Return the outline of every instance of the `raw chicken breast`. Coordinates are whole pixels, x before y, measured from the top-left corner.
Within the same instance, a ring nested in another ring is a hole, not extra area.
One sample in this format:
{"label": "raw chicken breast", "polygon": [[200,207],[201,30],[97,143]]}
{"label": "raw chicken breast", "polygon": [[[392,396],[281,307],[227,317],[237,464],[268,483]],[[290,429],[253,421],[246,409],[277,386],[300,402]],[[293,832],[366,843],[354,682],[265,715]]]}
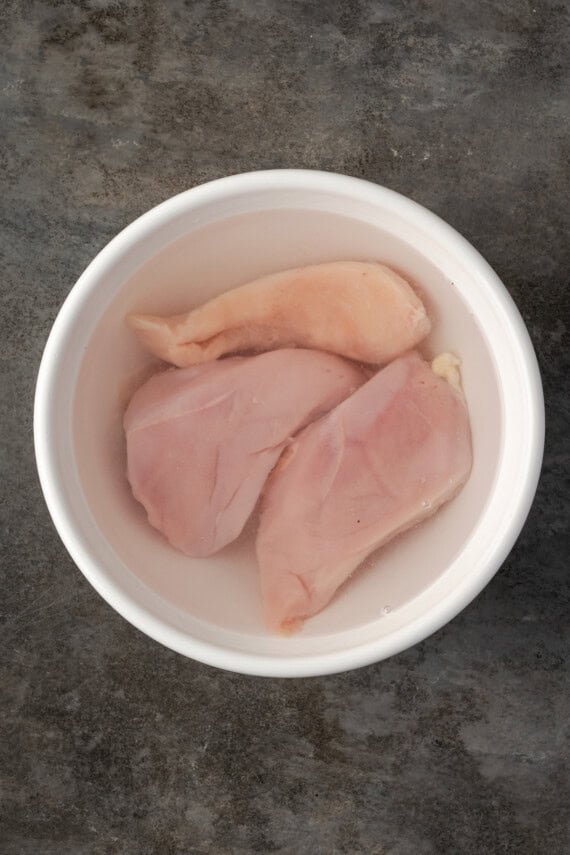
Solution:
{"label": "raw chicken breast", "polygon": [[469,475],[472,459],[468,415],[462,394],[434,372],[414,351],[392,362],[325,417],[305,429],[287,449],[265,488],[257,544],[262,592],[268,625],[275,629],[294,629],[302,620],[320,611],[368,554],[394,536],[424,519],[456,494]]}
{"label": "raw chicken breast", "polygon": [[146,348],[161,359],[179,366],[201,363],[228,353],[270,350],[279,347],[301,346],[325,350],[361,361],[378,364],[386,362],[413,347],[426,336],[430,329],[430,323],[422,302],[405,280],[389,268],[377,263],[335,262],[294,269],[266,276],[230,291],[187,313],[165,318],[138,314],[129,317],[129,322]]}
{"label": "raw chicken breast", "polygon": [[134,495],[145,507],[150,523],[164,534],[173,545],[190,556],[199,557],[210,555],[237,537],[254,508],[267,477],[293,433],[329,410],[354,391],[365,379],[364,372],[350,363],[333,355],[300,349],[276,351],[249,358],[234,357],[184,369],[172,369],[154,376],[135,393],[123,419],[127,443],[128,476]]}

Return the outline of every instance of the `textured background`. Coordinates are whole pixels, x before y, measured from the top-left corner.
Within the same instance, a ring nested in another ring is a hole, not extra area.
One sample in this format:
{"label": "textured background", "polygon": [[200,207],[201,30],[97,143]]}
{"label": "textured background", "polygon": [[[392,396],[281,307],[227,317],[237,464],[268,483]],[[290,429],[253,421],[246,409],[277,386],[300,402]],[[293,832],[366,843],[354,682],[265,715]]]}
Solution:
{"label": "textured background", "polygon": [[[486,2],[239,0],[126,0],[2,0],[1,29],[1,318],[2,660],[0,678],[2,702],[0,851],[5,855],[187,855],[191,853],[252,853],[410,855],[568,852],[569,588],[569,392],[570,6],[566,3],[513,0]],[[546,459],[537,501],[518,544],[491,585],[460,617],[424,643],[391,660],[353,673],[303,681],[260,680],[227,674],[187,661],[146,639],[100,600],[72,564],[53,530],[38,487],[32,451],[32,393],[42,348],[58,307],[87,262],[122,226],[166,197],[204,180],[244,170],[287,166],[319,167],[365,177],[405,193],[440,214],[476,245],[503,278],[529,325],[543,371],[548,415]]]}

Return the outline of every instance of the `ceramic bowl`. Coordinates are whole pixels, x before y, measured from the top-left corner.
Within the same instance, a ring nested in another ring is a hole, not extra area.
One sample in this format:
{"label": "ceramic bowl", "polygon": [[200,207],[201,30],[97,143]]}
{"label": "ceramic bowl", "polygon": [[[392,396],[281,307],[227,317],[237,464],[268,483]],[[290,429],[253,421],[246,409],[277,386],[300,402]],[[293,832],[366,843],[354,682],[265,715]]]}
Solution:
{"label": "ceramic bowl", "polygon": [[[521,317],[501,281],[475,249],[446,223],[413,201],[383,187],[341,175],[309,171],[277,170],[232,176],[190,189],[154,208],[126,228],[96,256],[71,291],[54,324],[45,349],[37,383],[34,429],[37,463],[45,498],[60,536],[79,569],[112,607],[147,635],[178,652],[214,666],[250,674],[293,677],[337,672],[378,661],[417,643],[458,614],[495,574],[517,538],[534,497],[542,456],[545,411],[536,357]],[[459,354],[472,427],[474,460],[472,475],[460,495],[429,520],[375,554],[322,613],[307,621],[302,631],[288,638],[267,633],[263,623],[253,545],[253,523],[236,543],[207,560],[192,560],[175,551],[147,522],[143,509],[133,499],[125,475],[125,455],[121,421],[128,396],[149,370],[149,360],[124,322],[128,312],[172,313],[185,310],[261,275],[299,265],[342,259],[382,261],[400,271],[418,288],[429,308],[434,328],[423,350],[429,356],[446,349]]]}

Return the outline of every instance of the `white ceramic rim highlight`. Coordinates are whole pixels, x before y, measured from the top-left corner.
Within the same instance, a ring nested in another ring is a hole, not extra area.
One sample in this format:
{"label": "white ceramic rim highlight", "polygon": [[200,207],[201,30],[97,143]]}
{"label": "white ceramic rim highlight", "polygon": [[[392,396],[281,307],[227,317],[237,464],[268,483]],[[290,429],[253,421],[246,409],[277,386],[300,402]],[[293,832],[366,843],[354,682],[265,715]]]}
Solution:
{"label": "white ceramic rim highlight", "polygon": [[[147,635],[171,649],[206,664],[241,673],[263,676],[299,677],[335,673],[373,663],[397,653],[426,638],[458,614],[479,593],[501,566],[518,536],[532,504],[540,472],[544,439],[544,404],[539,370],[530,338],[518,310],[497,275],[477,251],[447,223],[417,203],[389,189],[358,179],[333,173],[305,170],[271,170],[229,176],[185,191],[145,213],[112,239],[87,267],[67,297],[55,321],[44,350],[37,381],[34,409],[34,438],[37,467],[46,503],[58,532],[72,559],[99,594],[121,615]],[[92,555],[81,531],[77,530],[66,511],[66,500],[51,439],[55,425],[53,401],[58,366],[81,305],[104,274],[128,249],[180,212],[239,193],[295,188],[340,194],[384,207],[413,223],[474,271],[481,286],[480,298],[483,312],[492,308],[496,328],[486,330],[495,363],[500,366],[502,354],[510,365],[508,382],[500,375],[503,413],[508,417],[496,481],[491,499],[483,514],[483,524],[477,527],[482,546],[471,574],[442,596],[433,598],[428,609],[413,621],[387,637],[376,639],[346,650],[317,655],[288,657],[259,655],[233,650],[196,639],[168,624],[128,596],[111,578]],[[496,508],[503,508],[503,527],[499,532],[493,522]],[[505,522],[504,507],[510,510]]]}

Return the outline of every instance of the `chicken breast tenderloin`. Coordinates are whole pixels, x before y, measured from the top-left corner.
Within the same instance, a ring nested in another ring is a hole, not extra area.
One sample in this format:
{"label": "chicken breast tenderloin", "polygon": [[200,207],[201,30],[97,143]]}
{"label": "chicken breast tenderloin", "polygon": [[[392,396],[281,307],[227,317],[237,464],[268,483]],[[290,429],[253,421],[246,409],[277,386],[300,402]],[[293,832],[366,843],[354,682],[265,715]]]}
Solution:
{"label": "chicken breast tenderloin", "polygon": [[302,620],[320,611],[352,572],[374,549],[428,516],[456,494],[469,475],[472,459],[468,415],[462,394],[434,372],[418,354],[413,351],[392,362],[327,415],[301,432],[284,454],[265,487],[256,545],[267,624],[274,630],[294,629]]}
{"label": "chicken breast tenderloin", "polygon": [[134,314],[127,319],[147,350],[160,358],[177,366],[186,366],[211,360],[225,354],[249,351],[266,351],[281,347],[300,346],[330,351],[359,361],[376,364],[385,363],[418,344],[430,331],[430,322],[422,302],[408,283],[394,271],[382,264],[357,262],[332,262],[288,270],[263,277],[223,294],[192,311],[169,317]]}
{"label": "chicken breast tenderloin", "polygon": [[204,557],[216,552],[238,536],[254,508],[267,477],[293,434],[316,418],[321,416],[353,392],[366,378],[361,369],[337,356],[303,349],[284,349],[248,358],[234,357],[184,369],[170,369],[151,378],[133,396],[124,418],[127,449],[128,477],[135,497],[146,509],[150,523],[164,534],[173,545],[192,557]]}

